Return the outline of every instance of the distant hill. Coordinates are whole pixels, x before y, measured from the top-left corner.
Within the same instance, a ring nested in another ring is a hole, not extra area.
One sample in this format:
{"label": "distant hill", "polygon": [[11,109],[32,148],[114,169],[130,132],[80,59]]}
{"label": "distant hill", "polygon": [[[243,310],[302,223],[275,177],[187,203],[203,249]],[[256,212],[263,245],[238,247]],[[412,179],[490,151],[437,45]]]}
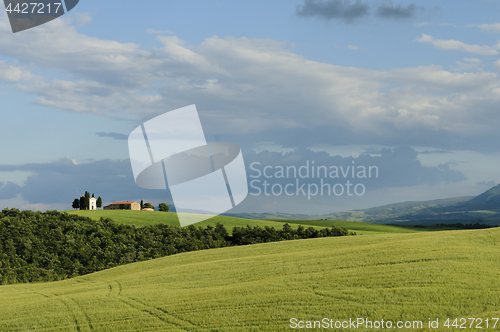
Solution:
{"label": "distant hill", "polygon": [[465,206],[470,206],[476,208],[474,209],[496,210],[500,209],[500,185],[498,185],[477,196],[468,201]]}
{"label": "distant hill", "polygon": [[356,211],[349,211],[318,217],[321,218],[360,221],[379,223],[388,223],[413,225],[418,224],[422,225],[464,223],[478,223],[492,225],[500,225],[500,185],[498,185],[475,197],[462,197],[420,202],[407,202],[394,204],[368,209]]}
{"label": "distant hill", "polygon": [[277,212],[275,213],[225,213],[221,215],[239,218],[250,219],[302,219],[302,220],[311,218],[311,215],[303,214],[294,214]]}
{"label": "distant hill", "polygon": [[355,210],[351,210],[335,213],[319,215],[291,214],[285,213],[248,213],[226,214],[228,216],[250,219],[286,219],[290,220],[294,219],[299,220],[335,220],[377,223],[383,223],[388,220],[392,221],[404,215],[417,215],[430,209],[441,209],[469,201],[475,197],[473,196],[460,197],[434,200],[424,201],[412,201],[396,203],[365,209]]}
{"label": "distant hill", "polygon": [[336,213],[320,215],[308,215],[279,213],[247,214],[234,214],[233,217],[238,217],[260,219],[272,219],[327,220],[358,221],[373,223],[411,225],[424,225],[447,224],[461,223],[470,224],[480,223],[490,225],[500,225],[500,185],[498,185],[477,196],[469,196],[434,200],[424,201],[411,201],[391,204],[382,206],[359,210],[352,210]]}
{"label": "distant hill", "polygon": [[473,196],[467,196],[465,197],[461,197],[424,201],[412,201],[396,203],[362,210],[355,210],[318,216],[317,218],[324,219],[329,219],[355,221],[359,221],[377,223],[385,223],[388,221],[394,221],[398,219],[402,216],[410,216],[419,215],[425,212],[439,210],[465,202],[469,201]]}

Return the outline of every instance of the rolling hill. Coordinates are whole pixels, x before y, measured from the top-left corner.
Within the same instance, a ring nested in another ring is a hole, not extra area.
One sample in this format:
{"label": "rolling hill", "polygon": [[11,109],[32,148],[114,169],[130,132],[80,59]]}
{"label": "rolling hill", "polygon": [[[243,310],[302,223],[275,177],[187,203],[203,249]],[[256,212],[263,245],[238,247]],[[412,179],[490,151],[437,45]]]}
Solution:
{"label": "rolling hill", "polygon": [[[63,212],[91,218],[97,220],[101,218],[109,218],[120,224],[131,225],[138,227],[143,227],[147,225],[163,224],[179,226],[179,222],[177,217],[177,213],[173,212],[145,211],[117,210],[96,210],[92,211],[74,210],[68,210]],[[215,216],[211,218],[195,224],[196,227],[216,226],[217,222],[223,224],[230,233],[234,227],[258,226],[263,228],[267,226],[281,229],[284,223],[271,220],[261,220],[257,219],[251,220],[241,218],[225,216]],[[333,223],[331,221],[328,226],[318,225],[303,225],[308,227],[310,226],[316,229],[331,227]],[[300,225],[298,223],[290,224],[292,228],[296,228]]]}
{"label": "rolling hill", "polygon": [[[281,229],[284,223],[289,223],[291,227],[295,229],[300,225],[306,227],[312,227],[318,229],[334,226],[348,229],[355,232],[359,235],[365,234],[384,233],[408,233],[438,230],[443,229],[424,228],[426,229],[388,225],[384,225],[360,222],[326,220],[307,220],[285,219],[267,219],[263,220],[257,219],[246,219],[221,215],[206,220],[194,225],[204,227],[209,225],[214,226],[218,223],[222,224],[230,231],[235,227],[246,227],[247,225],[264,227],[268,226],[277,229]],[[138,227],[163,223],[170,225],[179,225],[176,213],[169,213],[154,211],[106,210],[86,211],[75,210],[77,211],[64,211],[68,213],[92,218],[97,220],[101,218],[109,218],[120,224],[134,225]]]}
{"label": "rolling hill", "polygon": [[[145,211],[119,210],[97,210],[93,211],[73,210],[64,211],[64,212],[92,218],[92,219],[109,218],[121,224],[134,225],[137,227],[142,227],[147,225],[156,224],[179,225],[177,213],[173,212]],[[221,223],[229,229],[236,227],[244,227],[249,224],[249,220],[240,218],[224,216],[215,216],[211,218],[195,224],[198,226],[204,227],[208,225],[214,226],[218,223]],[[266,226],[282,227],[282,223],[278,223],[268,220],[252,220],[251,224],[255,226],[265,227]]]}
{"label": "rolling hill", "polygon": [[468,201],[467,204],[475,205],[479,207],[481,206],[486,209],[490,209],[492,210],[500,208],[500,185],[498,185],[481,194]]}
{"label": "rolling hill", "polygon": [[450,223],[460,222],[463,223],[481,223],[491,225],[500,225],[500,184],[481,194],[468,200],[442,206],[436,205],[426,206],[420,211],[409,213],[403,213],[398,216],[385,219],[386,221],[400,223],[413,224],[417,223],[421,224]]}
{"label": "rolling hill", "polygon": [[454,207],[463,203],[467,202],[474,197],[465,196],[467,197],[462,197],[443,199],[424,201],[412,201],[397,203],[376,207],[360,210],[355,210],[317,216],[314,218],[353,221],[360,221],[374,223],[388,223],[398,221],[405,218],[411,218],[411,216],[417,216],[416,220],[424,218],[422,217],[417,217],[426,214],[434,215],[438,211],[442,211],[450,207]]}
{"label": "rolling hill", "polygon": [[475,197],[470,196],[424,201],[412,201],[396,203],[372,208],[356,210],[350,210],[342,212],[320,215],[312,215],[277,213],[256,213],[234,214],[230,216],[239,217],[261,219],[285,219],[316,220],[320,219],[351,221],[359,221],[371,223],[407,225],[422,225],[453,224],[457,223],[472,224],[478,223],[483,224],[500,226],[500,185],[498,185]]}
{"label": "rolling hill", "polygon": [[[138,227],[143,227],[147,225],[151,225],[162,224],[179,226],[179,220],[177,217],[177,213],[173,212],[145,211],[115,210],[103,210],[89,211],[74,210],[65,212],[94,219],[105,218],[109,218],[120,224],[131,225]],[[197,226],[205,227],[209,225],[214,226],[218,223],[223,224],[230,232],[233,227],[245,227],[249,224],[253,226],[258,226],[263,227],[267,226],[272,227],[279,228],[283,227],[283,223],[276,222],[271,220],[261,220],[259,219],[251,220],[240,218],[224,216],[215,216],[211,218],[195,224]],[[325,228],[322,226],[318,226],[314,228]]]}
{"label": "rolling hill", "polygon": [[411,201],[395,203],[366,209],[349,210],[341,212],[318,215],[290,214],[286,213],[247,213],[227,214],[228,216],[252,219],[286,219],[290,220],[294,219],[303,220],[318,220],[325,219],[332,220],[355,221],[360,221],[374,223],[382,223],[387,220],[392,220],[407,215],[416,215],[431,209],[442,209],[467,202],[474,198],[473,196],[460,197],[434,200],[424,201]]}
{"label": "rolling hill", "polygon": [[[290,330],[290,320],[312,321],[326,318],[338,321],[361,318],[373,321],[412,322],[422,321],[422,328],[412,329],[418,331],[451,331],[464,329],[442,328],[447,318],[482,318],[481,325],[486,328],[486,318],[491,326],[500,315],[500,288],[498,283],[500,252],[500,229],[465,231],[427,232],[413,234],[382,234],[365,236],[301,240],[191,252],[114,268],[89,275],[57,282],[0,286],[0,331],[281,331]],[[440,329],[428,329],[428,319],[439,319]]]}

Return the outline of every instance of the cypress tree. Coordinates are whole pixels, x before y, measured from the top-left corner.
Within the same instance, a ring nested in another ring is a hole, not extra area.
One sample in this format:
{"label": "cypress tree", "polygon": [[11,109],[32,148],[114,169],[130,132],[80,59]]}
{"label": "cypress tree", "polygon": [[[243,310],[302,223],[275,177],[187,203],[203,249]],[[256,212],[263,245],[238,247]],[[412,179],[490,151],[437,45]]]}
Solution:
{"label": "cypress tree", "polygon": [[89,199],[90,201],[90,196],[89,192],[86,191],[85,194],[85,210],[88,210],[90,208],[90,204]]}

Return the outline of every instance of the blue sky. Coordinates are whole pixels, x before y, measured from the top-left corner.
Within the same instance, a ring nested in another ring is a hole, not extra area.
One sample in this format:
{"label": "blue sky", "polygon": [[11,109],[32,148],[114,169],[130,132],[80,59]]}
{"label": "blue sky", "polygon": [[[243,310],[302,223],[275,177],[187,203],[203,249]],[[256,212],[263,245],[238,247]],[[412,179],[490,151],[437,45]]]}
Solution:
{"label": "blue sky", "polygon": [[366,183],[366,194],[361,197],[318,197],[310,200],[299,197],[250,196],[232,212],[279,212],[325,213],[409,200],[420,200],[478,194],[498,183],[499,144],[500,60],[500,1],[351,1],[347,0],[247,1],[170,1],[150,0],[140,5],[128,2],[81,0],[73,11],[47,24],[12,35],[5,12],[0,13],[0,110],[2,117],[0,175],[0,206],[30,209],[68,209],[72,200],[87,190],[102,196],[105,203],[122,200],[149,200],[156,204],[170,199],[168,193],[144,190],[135,186],[128,161],[127,135],[142,122],[162,113],[191,104],[197,105],[207,140],[234,142],[241,146],[246,162],[257,161],[270,166],[293,164],[299,167],[308,159],[327,165],[348,165],[352,160],[376,164],[380,170],[380,178]]}

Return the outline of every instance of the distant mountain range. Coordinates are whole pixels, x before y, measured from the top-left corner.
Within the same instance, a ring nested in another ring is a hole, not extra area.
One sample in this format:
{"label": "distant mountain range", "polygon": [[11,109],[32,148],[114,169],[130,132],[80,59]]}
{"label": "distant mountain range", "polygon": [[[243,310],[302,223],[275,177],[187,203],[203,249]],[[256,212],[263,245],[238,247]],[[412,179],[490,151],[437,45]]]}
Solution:
{"label": "distant mountain range", "polygon": [[392,224],[425,225],[463,223],[479,223],[491,225],[500,225],[500,185],[498,185],[477,196],[470,196],[424,201],[411,201],[392,204],[361,210],[353,210],[323,215],[313,215],[278,213],[252,213],[228,214],[228,215],[242,218],[253,219],[319,219],[368,222],[375,223]]}

